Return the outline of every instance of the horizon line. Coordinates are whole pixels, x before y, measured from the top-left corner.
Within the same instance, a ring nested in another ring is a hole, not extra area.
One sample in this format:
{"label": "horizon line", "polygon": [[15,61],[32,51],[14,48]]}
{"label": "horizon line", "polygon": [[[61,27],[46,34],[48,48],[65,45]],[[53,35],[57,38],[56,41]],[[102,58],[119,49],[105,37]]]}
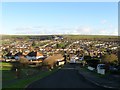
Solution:
{"label": "horizon line", "polygon": [[120,36],[120,35],[108,35],[100,34],[102,35],[98,34],[0,34],[1,35],[18,35],[23,36],[27,35],[25,36],[30,35],[32,36],[37,35],[42,35],[40,36],[49,35],[81,35],[85,36],[83,35],[92,36]]}

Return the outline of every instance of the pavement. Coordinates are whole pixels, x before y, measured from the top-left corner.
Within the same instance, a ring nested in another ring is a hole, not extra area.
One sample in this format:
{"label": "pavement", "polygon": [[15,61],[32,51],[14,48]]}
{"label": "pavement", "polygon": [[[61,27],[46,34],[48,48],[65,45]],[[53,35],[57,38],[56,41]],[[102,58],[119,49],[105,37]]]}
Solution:
{"label": "pavement", "polygon": [[119,89],[120,90],[120,75],[106,75],[102,77],[101,78],[98,74],[97,76],[97,71],[96,73],[88,70],[82,69],[84,68],[77,67],[78,73],[84,77],[84,78],[92,83],[93,83],[98,86],[100,86],[106,88],[115,89]]}

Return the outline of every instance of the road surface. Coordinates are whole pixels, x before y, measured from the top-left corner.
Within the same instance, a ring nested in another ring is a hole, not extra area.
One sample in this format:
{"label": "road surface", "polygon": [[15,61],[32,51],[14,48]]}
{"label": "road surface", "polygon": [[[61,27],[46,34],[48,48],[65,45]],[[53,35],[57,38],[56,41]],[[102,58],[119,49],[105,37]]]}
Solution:
{"label": "road surface", "polygon": [[67,64],[69,65],[66,65],[62,68],[53,74],[49,76],[35,82],[30,84],[27,88],[101,88],[91,83],[85,79],[84,78],[83,76],[79,74],[77,70],[76,70],[74,65],[73,65]]}

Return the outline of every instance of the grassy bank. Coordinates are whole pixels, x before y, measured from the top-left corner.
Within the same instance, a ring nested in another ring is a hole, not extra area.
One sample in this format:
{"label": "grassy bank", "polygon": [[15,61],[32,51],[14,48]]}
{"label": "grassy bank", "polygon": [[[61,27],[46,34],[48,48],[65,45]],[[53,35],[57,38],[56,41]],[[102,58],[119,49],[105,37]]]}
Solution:
{"label": "grassy bank", "polygon": [[[25,71],[24,73],[25,69],[24,69],[22,73],[25,77],[17,78],[15,76],[15,71],[10,70],[11,66],[11,64],[9,63],[3,63],[3,68],[1,69],[2,73],[2,85],[3,83],[2,87],[3,89],[1,90],[5,90],[9,88],[13,88],[17,90],[17,89],[22,90],[28,85],[33,82],[39,79],[43,79],[42,78],[47,76],[57,71],[59,69],[55,68],[54,70],[50,71],[45,71],[39,70],[39,73],[37,70],[37,73],[33,73],[33,74],[29,76],[25,76]],[[32,68],[28,70],[36,71],[36,69],[34,68]],[[5,67],[6,66],[8,67]]]}
{"label": "grassy bank", "polygon": [[111,73],[107,72],[105,75],[99,74],[98,75],[97,71],[92,71],[87,69],[87,67],[83,67],[80,69],[86,72],[92,73],[94,75],[99,77],[104,78]]}
{"label": "grassy bank", "polygon": [[113,72],[108,70],[107,72],[106,70],[104,76],[103,74],[99,74],[98,75],[97,70],[93,70],[93,71],[87,69],[87,67],[81,67],[80,69],[85,72],[91,73],[93,75],[97,77],[104,78],[102,79],[107,79],[111,80],[113,78],[108,78],[113,76],[111,75],[120,75],[120,74],[119,70],[118,72]]}
{"label": "grassy bank", "polygon": [[2,70],[11,70],[12,66],[12,64],[11,63],[1,62],[0,63],[0,67],[1,65],[0,70],[4,71]]}

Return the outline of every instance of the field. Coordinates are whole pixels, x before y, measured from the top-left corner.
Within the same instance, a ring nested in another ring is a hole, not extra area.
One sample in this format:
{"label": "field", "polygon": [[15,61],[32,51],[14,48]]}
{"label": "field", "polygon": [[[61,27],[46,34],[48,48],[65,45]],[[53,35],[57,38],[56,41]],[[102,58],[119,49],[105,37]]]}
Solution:
{"label": "field", "polygon": [[114,36],[100,35],[64,35],[63,34],[64,38],[70,39],[74,39],[72,40],[77,39],[90,39],[95,40],[99,39],[106,40],[104,39],[109,40],[118,40],[118,36]]}
{"label": "field", "polygon": [[50,39],[55,36],[63,36],[64,38],[68,38],[79,39],[92,38],[90,39],[97,38],[118,38],[118,36],[106,35],[2,35],[3,40],[4,39],[13,38],[27,38],[25,39],[32,38],[41,38],[42,39],[43,38]]}

